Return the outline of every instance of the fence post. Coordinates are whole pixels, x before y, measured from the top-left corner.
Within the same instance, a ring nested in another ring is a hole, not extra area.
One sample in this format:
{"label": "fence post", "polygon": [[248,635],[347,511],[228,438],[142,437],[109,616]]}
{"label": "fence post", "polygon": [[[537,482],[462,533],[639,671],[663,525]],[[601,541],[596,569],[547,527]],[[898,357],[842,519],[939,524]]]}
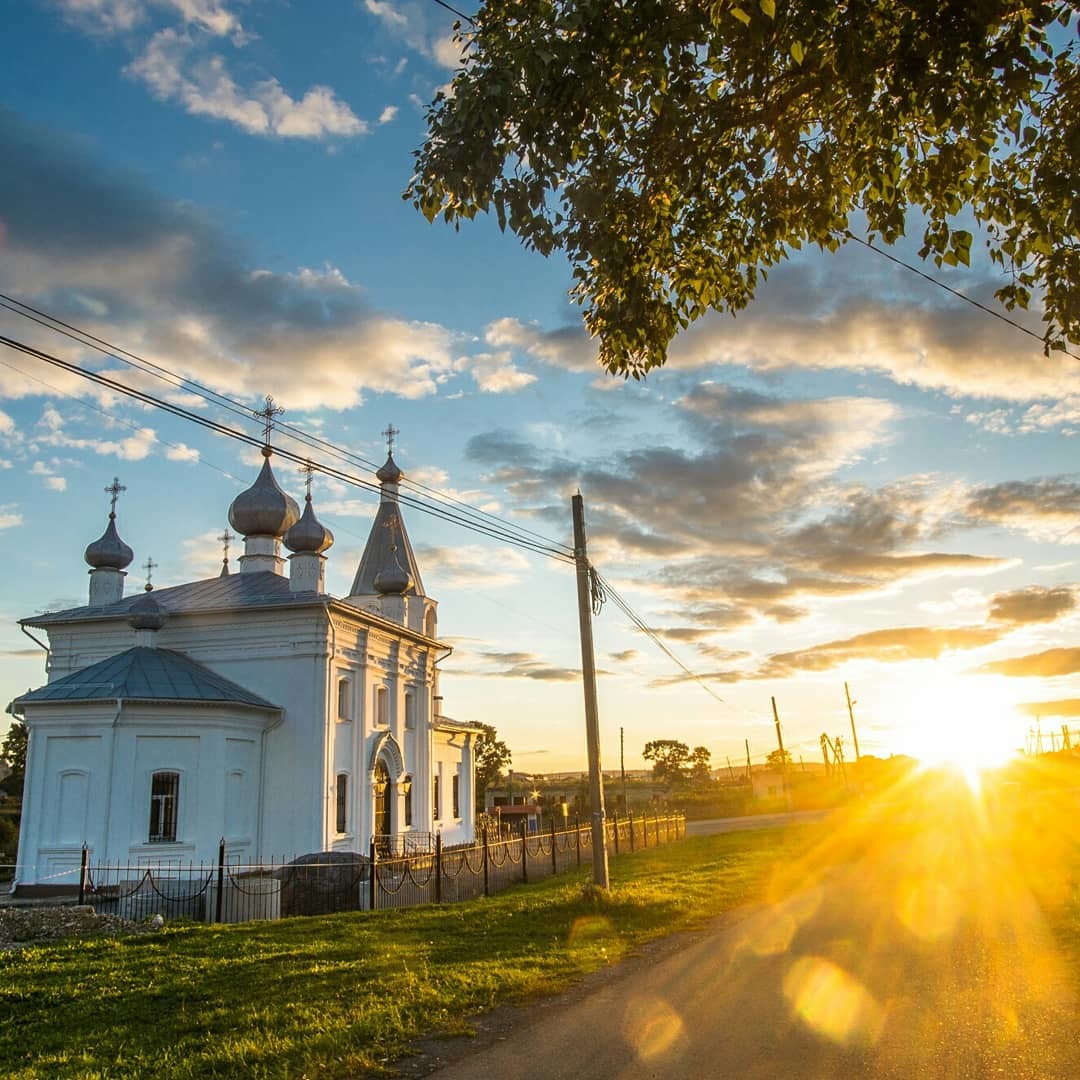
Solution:
{"label": "fence post", "polygon": [[88,868],[88,847],[84,842],[81,852],[81,857],[78,904],[83,905],[85,901],[85,897]]}
{"label": "fence post", "polygon": [[527,821],[523,818],[521,825],[522,859],[522,879],[524,883],[528,883],[528,872],[527,859],[528,855],[527,848]]}
{"label": "fence post", "polygon": [[575,818],[576,855],[577,861],[577,866],[581,867],[581,832],[580,815]]}
{"label": "fence post", "polygon": [[490,896],[489,879],[489,846],[488,831],[486,825],[482,830],[483,852],[483,863],[484,893],[485,897]]}
{"label": "fence post", "polygon": [[632,811],[628,811],[629,832],[630,848],[631,852],[635,851],[634,821]]}
{"label": "fence post", "polygon": [[617,810],[612,812],[612,823],[614,838],[614,852],[617,856],[620,850],[619,837],[619,822]]}
{"label": "fence post", "polygon": [[437,903],[441,903],[442,899],[442,838],[440,829],[436,834],[435,873],[435,899]]}
{"label": "fence post", "polygon": [[369,847],[369,879],[368,890],[369,910],[375,910],[377,903],[377,846],[374,836],[372,836]]}
{"label": "fence post", "polygon": [[223,836],[219,843],[219,847],[217,871],[217,886],[215,910],[215,923],[221,923],[222,919],[224,892],[225,843]]}
{"label": "fence post", "polygon": [[556,833],[554,817],[552,817],[550,833],[551,837],[551,851],[552,873],[557,875],[558,871],[556,852]]}

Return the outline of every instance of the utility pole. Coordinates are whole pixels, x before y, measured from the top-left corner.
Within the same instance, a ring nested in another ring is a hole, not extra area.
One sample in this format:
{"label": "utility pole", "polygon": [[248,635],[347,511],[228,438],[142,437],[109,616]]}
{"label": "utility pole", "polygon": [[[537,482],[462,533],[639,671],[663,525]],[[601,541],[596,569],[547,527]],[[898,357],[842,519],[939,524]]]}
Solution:
{"label": "utility pole", "polygon": [[748,738],[744,740],[746,751],[746,775],[748,782],[752,780],[751,771],[752,773],[751,758]]}
{"label": "utility pole", "polygon": [[604,798],[601,767],[598,712],[592,626],[591,568],[588,560],[584,519],[583,499],[580,492],[572,497],[572,507],[582,666],[592,819],[593,883],[606,891],[609,887],[608,860],[607,855]]}
{"label": "utility pole", "polygon": [[830,775],[832,770],[829,755],[831,747],[831,743],[827,734],[823,733],[820,737],[820,745],[822,750],[826,776]]}
{"label": "utility pole", "polygon": [[729,774],[730,779],[735,780],[735,776],[733,768],[730,759],[730,755],[727,755],[727,763]]}
{"label": "utility pole", "polygon": [[785,800],[790,800],[790,793],[788,789],[787,766],[786,754],[784,748],[780,721],[776,704],[775,697],[771,697],[772,710],[773,712],[776,732],[780,754],[781,776]]}
{"label": "utility pole", "polygon": [[620,725],[620,766],[623,808],[624,815],[628,810],[625,765],[624,728]]}
{"label": "utility pole", "polygon": [[1068,730],[1067,724],[1063,723],[1062,727],[1063,749],[1071,752],[1072,748],[1071,743],[1070,734]]}
{"label": "utility pole", "polygon": [[855,760],[858,761],[860,756],[855,723],[853,712],[853,705],[858,703],[851,698],[847,682],[845,681],[844,686],[853,740],[855,755]]}

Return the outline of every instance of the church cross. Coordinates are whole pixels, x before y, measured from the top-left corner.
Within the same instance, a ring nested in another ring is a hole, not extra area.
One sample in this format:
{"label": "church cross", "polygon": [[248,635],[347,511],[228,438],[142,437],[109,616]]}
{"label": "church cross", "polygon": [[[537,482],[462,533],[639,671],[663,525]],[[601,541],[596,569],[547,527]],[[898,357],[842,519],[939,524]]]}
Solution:
{"label": "church cross", "polygon": [[155,563],[149,556],[143,567],[147,572],[146,587],[148,591],[151,587],[151,578],[153,569],[158,567],[159,564]]}
{"label": "church cross", "polygon": [[390,514],[383,527],[390,531],[390,536],[391,550],[396,551],[396,531],[399,524],[399,520],[396,514]]}
{"label": "church cross", "polygon": [[381,433],[387,440],[388,450],[388,454],[392,456],[394,441],[395,437],[400,433],[399,429],[394,428],[392,424],[389,424],[387,428]]}
{"label": "church cross", "polygon": [[111,495],[111,508],[110,513],[115,517],[115,509],[117,500],[120,493],[126,491],[126,487],[120,484],[118,478],[114,478],[112,484],[104,489],[106,493]]}
{"label": "church cross", "polygon": [[313,476],[315,468],[309,459],[301,467],[299,471],[305,475],[304,481],[305,485],[307,498],[310,499],[312,490]]}
{"label": "church cross", "polygon": [[224,560],[227,564],[228,558],[230,541],[235,538],[235,535],[231,533],[227,526],[225,530],[221,535],[217,537],[218,541],[223,543],[224,551]]}
{"label": "church cross", "polygon": [[266,395],[264,409],[253,411],[254,417],[263,420],[264,447],[269,449],[272,429],[274,425],[274,418],[285,413],[285,408],[275,405],[272,395]]}

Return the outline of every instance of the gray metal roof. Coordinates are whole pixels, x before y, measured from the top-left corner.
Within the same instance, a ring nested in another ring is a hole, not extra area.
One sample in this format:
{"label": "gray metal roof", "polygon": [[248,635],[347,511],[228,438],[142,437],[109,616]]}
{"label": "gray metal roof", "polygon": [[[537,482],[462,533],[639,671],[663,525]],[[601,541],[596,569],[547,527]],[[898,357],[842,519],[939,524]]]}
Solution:
{"label": "gray metal roof", "polygon": [[350,591],[349,596],[361,596],[374,595],[380,592],[376,587],[376,579],[383,571],[390,571],[397,567],[407,572],[412,584],[404,591],[404,595],[425,595],[416,559],[396,500],[384,498],[378,509]]}
{"label": "gray metal roof", "polygon": [[144,701],[226,704],[280,711],[280,707],[211,670],[184,654],[173,650],[137,646],[20,696],[13,704],[17,707],[36,703],[105,701],[118,699]]}
{"label": "gray metal roof", "polygon": [[[282,605],[304,605],[329,598],[321,594],[291,592],[288,578],[269,571],[231,574],[166,588],[155,589],[153,595],[160,607],[170,615],[209,610],[249,608]],[[141,591],[112,604],[95,606],[86,605],[61,611],[45,613],[20,620],[22,624],[40,627],[82,620],[129,616],[133,605],[144,595]]]}

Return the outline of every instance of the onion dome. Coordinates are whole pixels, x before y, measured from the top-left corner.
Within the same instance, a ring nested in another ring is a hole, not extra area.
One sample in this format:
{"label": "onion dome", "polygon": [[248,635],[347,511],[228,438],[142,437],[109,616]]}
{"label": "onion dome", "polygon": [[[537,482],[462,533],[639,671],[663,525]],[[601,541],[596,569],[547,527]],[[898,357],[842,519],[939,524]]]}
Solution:
{"label": "onion dome", "polygon": [[388,453],[388,457],[386,462],[376,473],[376,478],[382,483],[398,483],[403,476],[402,472],[392,457],[392,453]]}
{"label": "onion dome", "polygon": [[94,570],[108,568],[122,570],[130,564],[134,557],[132,549],[120,539],[115,526],[115,512],[110,512],[107,526],[102,536],[86,547],[84,557],[86,561]]}
{"label": "onion dome", "polygon": [[306,494],[304,510],[302,516],[284,535],[283,542],[291,552],[305,554],[321,554],[333,544],[334,538],[332,532],[318,521],[313,510],[311,493]]}
{"label": "onion dome", "polygon": [[235,498],[230,506],[228,516],[230,524],[244,536],[267,536],[279,538],[300,519],[299,507],[293,498],[283,491],[277,483],[270,465],[269,458],[272,452],[268,446],[263,449],[264,463],[254,484]]}
{"label": "onion dome", "polygon": [[136,630],[159,630],[164,624],[167,618],[167,613],[152,594],[152,586],[148,583],[142,596],[137,599],[130,607],[129,625]]}
{"label": "onion dome", "polygon": [[385,595],[389,594],[393,595],[402,594],[409,590],[413,584],[412,578],[408,571],[401,566],[397,558],[396,547],[391,547],[389,564],[381,569],[375,577],[373,582],[375,590],[379,593]]}

